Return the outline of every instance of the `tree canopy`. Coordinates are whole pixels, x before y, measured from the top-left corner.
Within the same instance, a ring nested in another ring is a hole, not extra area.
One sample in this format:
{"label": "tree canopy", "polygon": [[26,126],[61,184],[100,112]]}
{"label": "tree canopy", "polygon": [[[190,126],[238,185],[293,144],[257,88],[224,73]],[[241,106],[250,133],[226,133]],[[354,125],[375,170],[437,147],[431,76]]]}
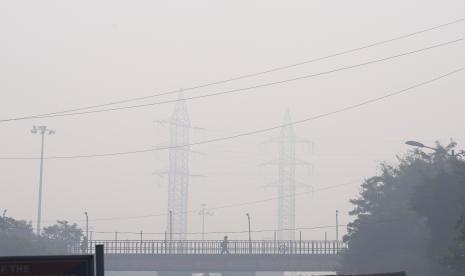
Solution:
{"label": "tree canopy", "polygon": [[44,228],[41,236],[39,237],[34,233],[31,223],[23,220],[17,220],[11,217],[3,216],[0,219],[0,256],[10,256],[60,254],[64,254],[68,253],[68,247],[70,244],[80,242],[82,235],[82,230],[75,224],[70,224],[66,221],[57,221],[57,224],[49,226]]}
{"label": "tree canopy", "polygon": [[[379,175],[367,179],[363,184],[358,198],[351,200],[355,208],[349,213],[356,218],[348,227],[348,233],[343,239],[349,243],[349,248],[343,257],[343,270],[352,272],[407,271],[409,275],[462,275],[457,265],[460,261],[457,254],[460,250],[460,237],[457,224],[465,213],[465,162],[457,156],[452,156],[451,152],[455,146],[455,142],[445,147],[437,144],[436,150],[428,154],[416,149],[403,157],[399,157],[397,165],[381,164]],[[462,258],[459,266],[465,266]]]}

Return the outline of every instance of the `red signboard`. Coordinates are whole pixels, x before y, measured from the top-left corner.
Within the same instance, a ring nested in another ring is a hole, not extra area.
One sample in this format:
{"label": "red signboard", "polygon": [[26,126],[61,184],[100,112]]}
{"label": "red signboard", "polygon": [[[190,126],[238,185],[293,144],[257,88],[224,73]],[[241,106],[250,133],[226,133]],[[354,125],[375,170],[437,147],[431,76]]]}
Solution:
{"label": "red signboard", "polygon": [[94,276],[94,272],[93,255],[81,255],[79,256],[43,256],[11,257],[0,257],[0,276]]}

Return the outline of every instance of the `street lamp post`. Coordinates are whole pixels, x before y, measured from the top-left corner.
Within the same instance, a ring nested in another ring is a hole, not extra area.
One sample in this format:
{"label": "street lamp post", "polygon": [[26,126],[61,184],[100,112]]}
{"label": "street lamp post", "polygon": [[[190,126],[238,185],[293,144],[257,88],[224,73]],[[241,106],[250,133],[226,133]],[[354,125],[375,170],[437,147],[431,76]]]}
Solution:
{"label": "street lamp post", "polygon": [[339,212],[337,209],[336,211],[335,219],[336,223],[336,241],[340,240],[339,239],[339,227],[338,218]]}
{"label": "street lamp post", "polygon": [[169,248],[169,252],[171,255],[172,246],[173,234],[172,223],[173,215],[172,210],[169,210],[169,227],[170,235]]}
{"label": "street lamp post", "polygon": [[[407,145],[419,148],[425,148],[433,150],[437,152],[438,152],[438,149],[436,148],[431,147],[427,146],[420,142],[416,141],[409,140],[404,143],[407,144]],[[462,151],[462,152],[456,154],[454,150],[452,150],[451,153],[446,152],[447,155],[453,157],[459,157],[465,155],[465,152]]]}
{"label": "street lamp post", "polygon": [[46,134],[50,135],[55,133],[55,131],[53,130],[47,129],[47,126],[33,126],[32,130],[31,131],[32,134],[37,134],[41,135],[41,145],[40,166],[39,187],[38,204],[37,225],[37,236],[40,236],[41,226],[41,218],[42,198],[42,194],[43,172],[43,164],[44,154],[45,134]]}
{"label": "street lamp post", "polygon": [[206,210],[206,204],[201,204],[202,208],[200,212],[199,210],[199,215],[202,215],[202,240],[206,239],[205,238],[205,216],[209,216],[213,215],[213,212],[210,212]]}
{"label": "street lamp post", "polygon": [[173,239],[172,223],[172,217],[173,215],[171,209],[169,212],[169,225],[170,237],[170,241],[174,240]]}
{"label": "street lamp post", "polygon": [[336,210],[336,248],[337,252],[339,248],[339,212],[340,211]]}
{"label": "street lamp post", "polygon": [[251,230],[250,215],[248,212],[246,215],[248,219],[248,226],[249,242],[249,254],[252,254],[252,247],[251,234]]}
{"label": "street lamp post", "polygon": [[84,212],[86,219],[86,240],[88,244],[89,241],[89,228],[88,219],[88,215],[87,211]]}

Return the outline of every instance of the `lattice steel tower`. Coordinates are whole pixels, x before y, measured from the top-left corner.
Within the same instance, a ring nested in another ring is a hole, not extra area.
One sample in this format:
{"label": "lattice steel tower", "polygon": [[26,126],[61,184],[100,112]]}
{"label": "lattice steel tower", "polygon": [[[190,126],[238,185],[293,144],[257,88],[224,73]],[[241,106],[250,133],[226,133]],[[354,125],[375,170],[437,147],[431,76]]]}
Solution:
{"label": "lattice steel tower", "polygon": [[295,229],[295,189],[296,191],[295,182],[295,166],[296,162],[295,151],[295,133],[292,125],[285,125],[291,123],[290,112],[287,110],[284,117],[279,140],[279,152],[278,175],[278,230],[278,240],[295,240],[295,231],[286,231],[283,229]]}
{"label": "lattice steel tower", "polygon": [[297,185],[298,181],[296,179],[296,165],[310,165],[309,163],[302,161],[296,159],[296,145],[299,143],[309,143],[309,141],[296,137],[293,126],[291,124],[291,119],[289,110],[286,110],[283,120],[282,126],[279,137],[273,139],[270,141],[278,144],[279,151],[277,160],[266,163],[272,165],[277,165],[278,169],[278,179],[275,186],[277,186],[278,193],[277,220],[277,240],[295,240],[295,220],[296,214],[295,193],[298,186],[308,186],[306,185]]}
{"label": "lattice steel tower", "polygon": [[168,214],[167,221],[167,233],[173,233],[172,237],[176,240],[182,240],[186,239],[187,227],[187,208],[188,204],[189,172],[189,155],[190,147],[188,146],[189,142],[190,126],[191,128],[186,102],[181,90],[178,97],[179,101],[176,102],[174,111],[169,121],[170,129],[169,169],[168,172],[168,213],[172,211],[172,219]]}

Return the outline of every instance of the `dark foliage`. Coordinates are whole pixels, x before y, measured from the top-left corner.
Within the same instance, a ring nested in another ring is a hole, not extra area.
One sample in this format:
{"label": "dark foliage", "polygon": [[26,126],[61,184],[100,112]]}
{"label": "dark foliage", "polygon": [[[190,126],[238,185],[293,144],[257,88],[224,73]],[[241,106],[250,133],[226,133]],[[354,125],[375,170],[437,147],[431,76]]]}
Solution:
{"label": "dark foliage", "polygon": [[28,222],[21,220],[16,220],[13,218],[5,216],[0,217],[0,256],[14,256],[35,255],[68,254],[68,246],[73,243],[79,242],[82,236],[82,230],[78,228],[76,224],[69,225],[67,221],[58,221],[57,224],[44,228],[42,237],[39,237],[34,233],[30,222]]}
{"label": "dark foliage", "polygon": [[[382,164],[380,175],[367,179],[362,185],[362,189],[358,198],[353,200],[354,208],[350,214],[356,216],[355,220],[348,226],[348,233],[344,238],[350,245],[349,250],[344,254],[342,270],[347,271],[365,273],[381,271],[407,271],[407,275],[461,275],[456,264],[448,263],[453,259],[456,263],[459,258],[452,258],[451,249],[459,250],[456,226],[460,218],[465,212],[465,162],[459,158],[454,157],[449,154],[456,144],[452,143],[446,147],[437,144],[437,150],[431,154],[426,154],[420,151],[415,151],[402,158],[396,166]],[[462,259],[461,265],[465,266]]]}

